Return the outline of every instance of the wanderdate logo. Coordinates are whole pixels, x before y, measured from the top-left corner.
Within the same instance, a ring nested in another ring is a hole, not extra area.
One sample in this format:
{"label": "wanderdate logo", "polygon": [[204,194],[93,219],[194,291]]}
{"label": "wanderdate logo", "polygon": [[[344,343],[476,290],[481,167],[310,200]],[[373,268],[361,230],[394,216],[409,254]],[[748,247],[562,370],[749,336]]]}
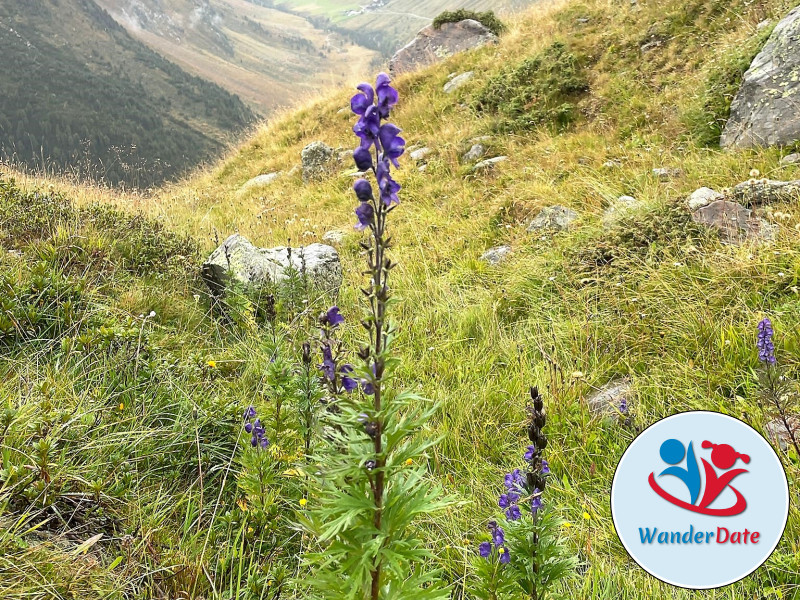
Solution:
{"label": "wanderdate logo", "polygon": [[789,503],[788,484],[780,460],[765,439],[748,425],[732,417],[709,411],[692,411],[671,416],[652,425],[638,436],[624,453],[614,477],[611,495],[612,519],[623,546],[639,565],[657,578],[676,586],[693,589],[710,589],[730,584],[754,571],[767,559],[780,541],[788,516]]}

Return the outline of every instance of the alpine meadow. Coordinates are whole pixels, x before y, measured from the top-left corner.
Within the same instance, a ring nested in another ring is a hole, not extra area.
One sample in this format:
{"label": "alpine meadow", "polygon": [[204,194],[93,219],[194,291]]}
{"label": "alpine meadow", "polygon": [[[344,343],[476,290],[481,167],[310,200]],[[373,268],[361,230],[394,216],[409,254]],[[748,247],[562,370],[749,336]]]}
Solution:
{"label": "alpine meadow", "polygon": [[[800,598],[800,200],[800,126],[791,110],[768,120],[756,86],[775,79],[769,69],[795,69],[765,94],[790,103],[800,84],[800,11],[792,0],[542,0],[513,12],[446,12],[430,28],[430,36],[480,30],[479,47],[440,54],[416,69],[347,53],[357,74],[345,87],[319,85],[315,96],[262,121],[215,163],[153,187],[116,188],[11,162],[0,164],[0,598],[12,600],[301,600],[787,599]],[[763,434],[783,464],[791,498],[783,539],[761,567],[726,587],[696,591],[666,584],[639,567],[623,546],[612,522],[611,487],[621,456],[640,433],[661,418],[691,410],[715,411],[738,418]],[[184,157],[221,145],[221,130],[244,127],[253,114],[237,97],[183,73],[198,109],[158,139]],[[317,14],[336,2],[267,2]],[[399,18],[381,6],[354,17],[369,22]],[[19,122],[31,128],[43,98],[34,98]],[[115,113],[101,111],[85,121],[112,128]],[[150,110],[157,95],[130,99],[137,110]],[[133,39],[111,20],[107,29],[133,47]],[[37,41],[43,61],[57,47]],[[297,89],[315,88],[313,72]],[[200,112],[216,124],[204,132]],[[24,83],[25,71],[2,77]]]}

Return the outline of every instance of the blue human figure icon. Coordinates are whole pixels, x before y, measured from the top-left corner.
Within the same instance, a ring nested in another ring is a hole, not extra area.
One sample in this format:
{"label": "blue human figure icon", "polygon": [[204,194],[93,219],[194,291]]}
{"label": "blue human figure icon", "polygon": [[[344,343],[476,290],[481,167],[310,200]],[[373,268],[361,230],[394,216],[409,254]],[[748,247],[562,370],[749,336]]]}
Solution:
{"label": "blue human figure icon", "polygon": [[[693,506],[699,496],[701,485],[701,480],[699,467],[697,462],[692,443],[690,441],[687,452],[682,442],[676,439],[668,439],[661,444],[660,451],[660,456],[665,463],[673,465],[661,472],[659,476],[668,475],[676,476],[684,482],[688,489],[690,494],[690,502]],[[686,459],[686,468],[676,466],[683,461],[685,455]]]}

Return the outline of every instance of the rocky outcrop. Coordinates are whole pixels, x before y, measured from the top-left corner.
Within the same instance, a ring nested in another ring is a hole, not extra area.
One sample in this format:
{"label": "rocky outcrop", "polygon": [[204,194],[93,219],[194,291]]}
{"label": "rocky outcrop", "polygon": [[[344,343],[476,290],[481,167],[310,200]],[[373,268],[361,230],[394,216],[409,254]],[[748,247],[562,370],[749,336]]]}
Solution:
{"label": "rocky outcrop", "polygon": [[480,143],[476,143],[471,146],[470,150],[465,153],[462,157],[462,163],[473,163],[481,159],[486,153],[486,147]]}
{"label": "rocky outcrop", "polygon": [[245,285],[259,286],[281,282],[287,278],[290,267],[308,278],[309,284],[328,293],[337,294],[342,282],[342,273],[340,260],[337,252],[333,247],[316,243],[300,248],[275,247],[270,249],[257,247],[244,237],[238,234],[234,234],[224,241],[222,245],[213,252],[202,266],[203,278],[213,295],[218,297],[224,294],[226,286],[231,278]]}
{"label": "rocky outcrop", "polygon": [[435,29],[432,25],[424,28],[417,35],[414,40],[397,52],[390,61],[390,71],[393,75],[410,71],[439,62],[454,54],[482,46],[491,43],[496,43],[499,39],[487,27],[475,20],[468,19],[454,23],[443,23],[440,29]]}
{"label": "rocky outcrop", "polygon": [[772,202],[790,201],[800,199],[800,180],[790,181],[781,181],[765,179],[743,182],[735,186],[731,192],[732,199],[748,207],[757,207]]}
{"label": "rocky outcrop", "polygon": [[692,211],[694,211],[707,205],[717,200],[723,199],[724,195],[708,187],[701,187],[694,191],[689,197],[687,201],[688,208]]}
{"label": "rocky outcrop", "polygon": [[559,230],[565,230],[579,217],[575,211],[560,205],[543,208],[536,217],[532,220],[527,229],[528,232],[535,232],[548,229]]}
{"label": "rocky outcrop", "polygon": [[756,57],[744,75],[743,82],[731,105],[730,117],[723,131],[720,142],[721,146],[743,148],[759,146],[788,145],[800,140],[800,112],[797,105],[800,99],[800,7],[796,7],[778,23],[763,49]]}
{"label": "rocky outcrop", "polygon": [[776,231],[776,226],[771,224],[764,220],[754,216],[752,211],[737,203],[722,199],[713,202],[693,212],[692,217],[695,222],[705,225],[718,231],[720,238],[724,243],[733,244],[739,244],[746,241],[768,241],[774,238]]}
{"label": "rocky outcrop", "polygon": [[331,167],[334,153],[334,149],[319,140],[306,146],[301,152],[303,181],[308,182],[321,179],[327,174]]}

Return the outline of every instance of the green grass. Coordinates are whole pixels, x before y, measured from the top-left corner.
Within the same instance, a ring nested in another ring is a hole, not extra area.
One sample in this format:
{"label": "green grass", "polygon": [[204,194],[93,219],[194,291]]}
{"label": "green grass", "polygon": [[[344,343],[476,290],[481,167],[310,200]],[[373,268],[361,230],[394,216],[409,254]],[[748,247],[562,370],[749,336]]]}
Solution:
{"label": "green grass", "polygon": [[[637,429],[683,409],[711,409],[742,418],[760,430],[769,417],[758,402],[756,324],[768,314],[775,324],[779,361],[795,381],[800,373],[800,215],[796,201],[770,207],[763,216],[782,225],[773,245],[730,247],[691,222],[683,204],[687,195],[702,185],[721,190],[748,179],[752,168],[775,180],[800,177],[796,166],[781,166],[779,149],[722,152],[697,133],[691,115],[706,108],[722,61],[732,47],[755,51],[756,23],[788,12],[787,1],[670,0],[633,9],[589,1],[537,8],[514,21],[503,42],[398,80],[402,100],[394,116],[409,143],[432,147],[424,174],[403,157],[401,206],[393,213],[397,336],[401,382],[442,405],[430,431],[443,437],[429,458],[430,475],[465,504],[420,525],[459,598],[470,598],[477,541],[495,510],[503,474],[521,462],[526,388],[537,383],[545,393],[551,469],[547,503],[564,520],[563,539],[581,566],[560,590],[569,598],[793,598],[800,594],[800,515],[793,505],[783,542],[759,571],[720,591],[692,592],[672,588],[643,573],[628,557],[613,531],[607,497],[616,464]],[[300,440],[290,431],[263,464],[236,447],[238,411],[251,402],[274,422],[276,390],[275,348],[290,361],[312,326],[292,296],[283,296],[276,330],[243,319],[230,326],[213,314],[191,268],[175,264],[166,274],[127,267],[122,248],[145,243],[122,227],[112,236],[71,212],[42,240],[10,231],[22,256],[0,254],[0,266],[29,292],[41,267],[50,282],[85,278],[73,328],[14,342],[0,364],[0,391],[14,417],[0,444],[4,461],[23,466],[37,460],[32,442],[56,441],[50,486],[28,472],[30,491],[11,503],[6,474],[0,487],[0,597],[91,597],[92,590],[131,597],[270,598],[288,574],[300,574],[298,554],[308,546],[289,527],[301,489],[292,473]],[[345,164],[325,181],[306,185],[291,170],[305,144],[318,139],[342,148],[353,145],[351,116],[339,113],[351,94],[343,91],[266,124],[224,163],[138,204],[167,229],[143,238],[164,247],[168,229],[192,234],[201,247],[190,263],[235,229],[262,246],[317,242],[328,229],[348,230],[340,249],[346,279],[338,304],[349,321],[342,336],[347,348],[357,349],[362,258],[353,224],[352,168]],[[497,114],[465,110],[503,69],[532,59],[565,38],[585,58],[589,90],[576,101],[571,127],[559,131],[548,124],[519,133],[496,134]],[[621,375],[631,378],[635,390],[633,428],[591,417],[585,399],[596,388]],[[540,207],[563,203],[579,212],[582,219],[568,232],[530,235],[525,227]],[[476,176],[458,160],[471,139],[489,134],[491,153],[510,157],[491,172]],[[604,228],[602,211],[622,193],[641,199],[643,208]],[[240,193],[240,185],[256,174],[278,170],[288,173],[267,188]],[[483,250],[502,243],[512,245],[513,255],[494,269],[478,260]],[[441,91],[449,73],[474,70],[475,79],[451,96]],[[792,494],[797,494],[800,458],[783,455]],[[78,559],[68,552],[102,530],[108,535]],[[681,167],[683,174],[667,182],[653,177],[652,167]],[[89,350],[74,350],[61,340],[89,333]],[[663,46],[644,55],[639,47],[655,34]],[[87,191],[62,186],[81,208]],[[98,247],[110,259],[98,263],[87,261]],[[281,598],[303,597],[287,583]],[[293,420],[295,401],[287,401],[286,424]],[[238,306],[246,314],[255,299],[247,297]],[[69,521],[77,502],[81,521]]]}

